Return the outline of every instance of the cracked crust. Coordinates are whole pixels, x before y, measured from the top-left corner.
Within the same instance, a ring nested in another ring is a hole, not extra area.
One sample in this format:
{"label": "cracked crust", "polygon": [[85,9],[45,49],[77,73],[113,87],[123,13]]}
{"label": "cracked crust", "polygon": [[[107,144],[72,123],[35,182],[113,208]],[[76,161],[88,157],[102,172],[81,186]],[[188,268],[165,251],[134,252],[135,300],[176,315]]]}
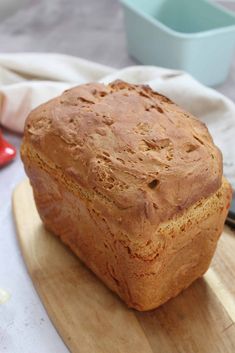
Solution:
{"label": "cracked crust", "polygon": [[44,157],[52,161],[89,193],[95,192],[110,203],[111,212],[104,210],[106,217],[114,217],[122,220],[123,230],[127,231],[134,238],[139,235],[145,236],[163,222],[186,209],[200,198],[209,196],[221,186],[222,168],[221,153],[214,144],[205,125],[165,97],[153,91],[147,86],[131,85],[121,81],[116,81],[107,86],[100,84],[88,84],[79,86],[65,92],[60,96],[39,107],[30,114],[26,122],[24,143],[29,144]]}
{"label": "cracked crust", "polygon": [[231,195],[230,187],[226,180],[222,180],[222,167],[221,154],[214,144],[205,125],[177,106],[167,98],[152,91],[149,87],[130,85],[121,81],[117,81],[107,86],[96,84],[82,85],[65,92],[60,96],[34,110],[27,119],[21,152],[26,171],[33,187],[35,199],[39,213],[46,227],[56,234],[114,291],[130,306],[140,310],[147,310],[158,306],[178,293],[206,271],[214,252],[218,238],[221,233]]}

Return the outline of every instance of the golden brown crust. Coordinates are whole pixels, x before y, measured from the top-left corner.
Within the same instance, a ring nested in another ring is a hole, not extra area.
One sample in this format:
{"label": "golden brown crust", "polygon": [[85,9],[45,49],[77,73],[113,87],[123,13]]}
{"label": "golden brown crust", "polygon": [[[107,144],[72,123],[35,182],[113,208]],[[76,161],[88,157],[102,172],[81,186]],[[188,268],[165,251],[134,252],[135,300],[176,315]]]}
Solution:
{"label": "golden brown crust", "polygon": [[[100,203],[107,217],[114,217],[122,221],[123,228],[133,237],[140,235],[145,236],[163,222],[186,209],[201,198],[209,196],[221,186],[222,168],[221,156],[204,124],[163,96],[153,91],[147,86],[131,85],[121,81],[116,81],[107,86],[97,83],[82,85],[66,91],[62,95],[35,109],[28,117],[25,130],[25,143],[29,143],[42,155],[51,160],[86,191],[100,195]],[[111,211],[107,209],[107,201],[110,205]]]}
{"label": "golden brown crust", "polygon": [[83,85],[64,92],[61,96],[52,100],[33,111],[27,119],[21,153],[25,168],[31,182],[38,211],[46,227],[57,235],[114,291],[130,306],[140,310],[147,310],[157,307],[184,289],[207,270],[213,254],[226,217],[231,197],[231,189],[227,181],[222,178],[222,163],[221,156],[204,124],[180,108],[168,99],[152,91],[149,87],[130,85],[119,80],[107,86],[100,84]]}

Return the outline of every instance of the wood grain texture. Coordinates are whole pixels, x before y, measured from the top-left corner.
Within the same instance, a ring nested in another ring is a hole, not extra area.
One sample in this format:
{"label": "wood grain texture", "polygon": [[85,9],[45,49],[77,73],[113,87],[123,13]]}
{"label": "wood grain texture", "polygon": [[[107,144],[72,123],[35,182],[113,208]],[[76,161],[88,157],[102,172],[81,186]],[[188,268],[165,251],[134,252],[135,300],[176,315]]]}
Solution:
{"label": "wood grain texture", "polygon": [[66,344],[72,353],[134,353],[138,352],[145,353],[230,353],[235,352],[235,287],[234,283],[235,263],[235,238],[230,230],[226,227],[211,267],[203,278],[196,281],[193,285],[178,296],[156,310],[140,313],[129,309],[92,274],[59,240],[44,229],[35,207],[31,189],[29,182],[25,181],[16,188],[13,199],[14,211],[20,246],[31,277],[52,321]]}

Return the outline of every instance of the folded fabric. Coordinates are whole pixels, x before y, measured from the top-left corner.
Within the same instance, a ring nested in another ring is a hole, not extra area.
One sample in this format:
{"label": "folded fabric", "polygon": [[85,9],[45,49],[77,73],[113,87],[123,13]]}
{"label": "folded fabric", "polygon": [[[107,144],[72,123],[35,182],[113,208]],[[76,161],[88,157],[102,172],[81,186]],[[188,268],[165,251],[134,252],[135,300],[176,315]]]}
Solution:
{"label": "folded fabric", "polygon": [[235,188],[235,151],[233,144],[235,137],[235,105],[227,98],[213,89],[204,86],[187,74],[183,72],[150,66],[134,66],[118,70],[79,58],[58,54],[30,53],[20,54],[0,54],[0,124],[16,132],[23,132],[24,122],[31,109],[61,93],[65,89],[82,83],[98,81],[106,83],[116,79],[122,79],[130,83],[147,84],[153,89],[167,96],[202,120],[206,123],[216,143],[223,152],[224,160],[224,172]]}

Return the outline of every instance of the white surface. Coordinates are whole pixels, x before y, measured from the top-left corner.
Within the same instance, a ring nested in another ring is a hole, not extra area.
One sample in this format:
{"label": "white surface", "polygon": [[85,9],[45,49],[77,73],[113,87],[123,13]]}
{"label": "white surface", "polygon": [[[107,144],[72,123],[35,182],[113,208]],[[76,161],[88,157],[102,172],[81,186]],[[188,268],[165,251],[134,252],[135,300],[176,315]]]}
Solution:
{"label": "white surface", "polygon": [[[16,161],[0,171],[0,200],[1,204],[0,213],[0,288],[6,290],[10,295],[9,300],[0,306],[0,353],[55,353],[64,353],[68,351],[63,342],[59,337],[54,327],[49,320],[43,307],[33,286],[24,264],[22,258],[17,241],[11,210],[11,197],[13,189],[17,183],[25,177],[21,161],[18,154]],[[18,147],[20,143],[20,138],[12,135],[4,134]]]}
{"label": "white surface", "polygon": [[[116,0],[71,0],[67,1],[59,0],[32,0],[33,5],[26,11],[21,11],[14,16],[0,23],[0,51],[18,52],[23,51],[53,51],[82,56],[94,61],[117,67],[129,65],[134,63],[126,54],[121,12]],[[49,319],[35,291],[22,259],[16,237],[11,209],[11,194],[16,184],[24,178],[24,172],[18,155],[17,160],[13,163],[0,171],[0,288],[4,289],[12,295],[5,304],[0,305],[0,353],[64,353],[68,352]],[[235,101],[235,60],[228,81],[219,89]],[[6,137],[18,147],[20,143],[20,137],[5,133]]]}

